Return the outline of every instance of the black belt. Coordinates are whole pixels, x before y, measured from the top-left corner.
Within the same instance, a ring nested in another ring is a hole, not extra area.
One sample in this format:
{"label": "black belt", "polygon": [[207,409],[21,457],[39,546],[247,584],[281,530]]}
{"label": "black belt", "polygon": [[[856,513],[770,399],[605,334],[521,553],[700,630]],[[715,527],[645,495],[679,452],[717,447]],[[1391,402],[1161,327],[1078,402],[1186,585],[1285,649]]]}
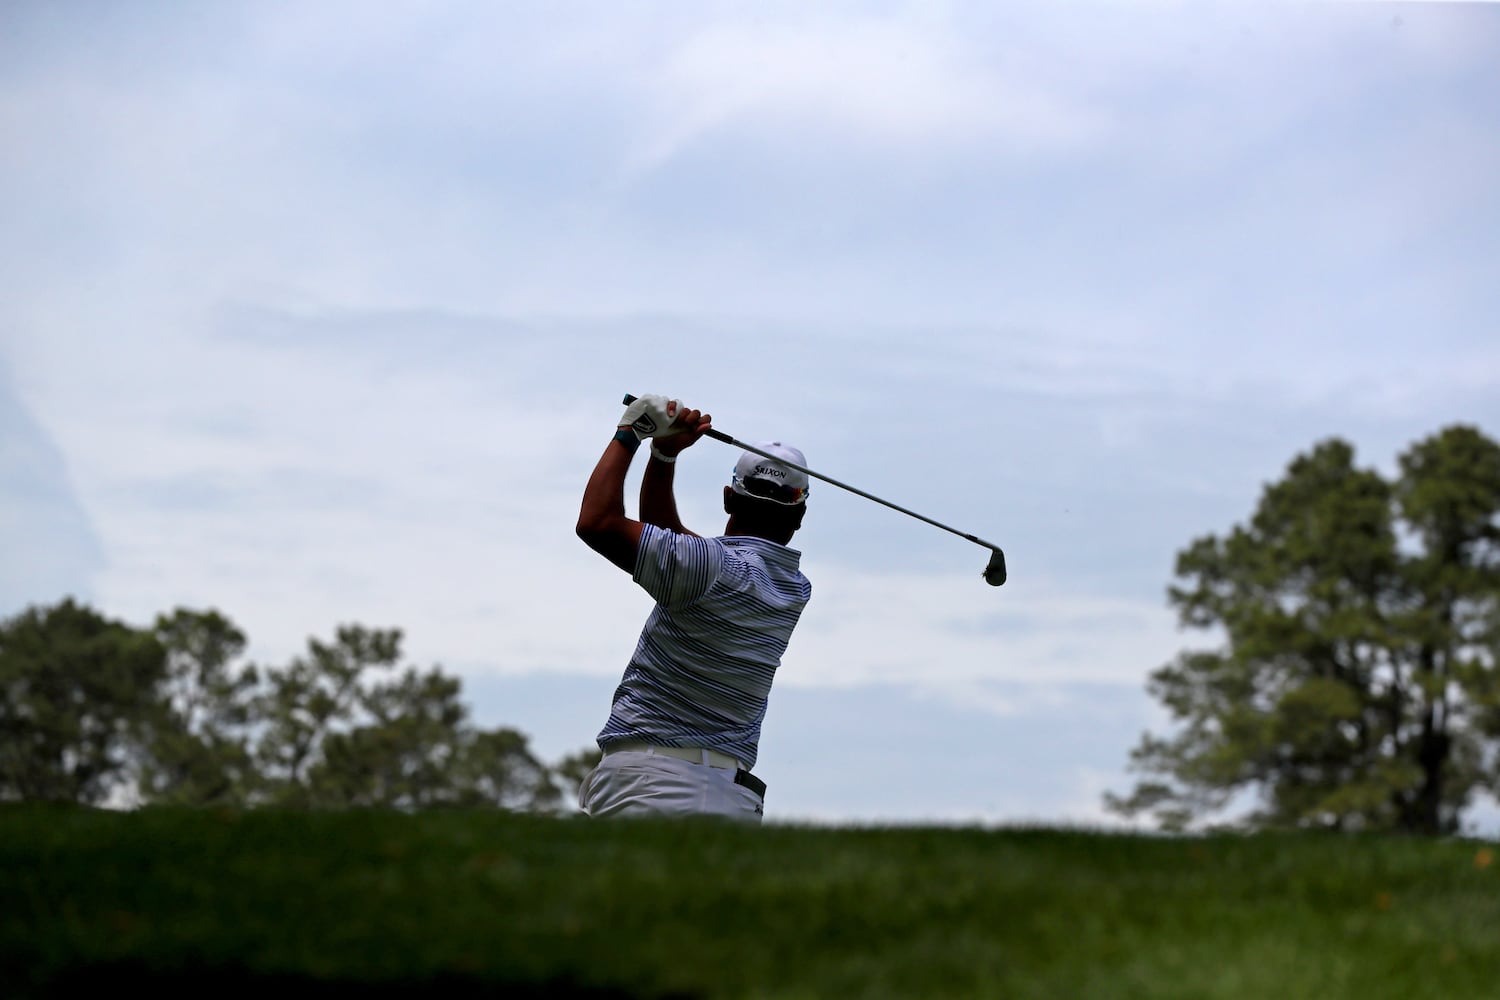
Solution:
{"label": "black belt", "polygon": [[767,785],[763,781],[744,769],[736,769],[733,783],[748,788],[764,800]]}

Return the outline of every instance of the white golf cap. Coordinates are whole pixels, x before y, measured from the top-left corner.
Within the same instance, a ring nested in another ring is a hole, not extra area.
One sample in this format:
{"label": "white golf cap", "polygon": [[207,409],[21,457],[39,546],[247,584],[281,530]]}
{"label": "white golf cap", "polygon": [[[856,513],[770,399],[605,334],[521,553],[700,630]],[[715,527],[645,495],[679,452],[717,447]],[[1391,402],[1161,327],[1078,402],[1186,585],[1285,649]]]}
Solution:
{"label": "white golf cap", "polygon": [[731,485],[735,492],[760,499],[766,499],[784,505],[802,504],[810,490],[809,478],[805,472],[784,463],[788,462],[805,468],[806,460],[800,449],[778,442],[757,442],[754,447],[777,457],[781,462],[750,451],[743,452],[734,469]]}

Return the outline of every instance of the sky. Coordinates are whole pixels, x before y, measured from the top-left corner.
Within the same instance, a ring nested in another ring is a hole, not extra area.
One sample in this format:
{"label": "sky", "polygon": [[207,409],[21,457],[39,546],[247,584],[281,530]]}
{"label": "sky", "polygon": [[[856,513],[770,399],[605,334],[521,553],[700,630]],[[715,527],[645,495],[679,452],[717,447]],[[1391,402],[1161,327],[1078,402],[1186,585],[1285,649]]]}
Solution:
{"label": "sky", "polygon": [[[1100,796],[1130,790],[1129,750],[1171,722],[1145,689],[1151,671],[1216,637],[1180,630],[1165,597],[1179,549],[1248,519],[1263,487],[1322,439],[1349,440],[1361,464],[1391,472],[1401,450],[1455,422],[1500,435],[1500,6],[1475,4],[487,3],[254,2],[125,4],[18,0],[0,11],[0,615],[72,596],[137,625],[175,607],[222,610],[246,632],[257,663],[280,664],[343,623],[402,628],[407,659],[459,675],[478,724],[520,728],[548,761],[592,744],[651,601],[573,535],[581,491],[631,392],[679,397],[736,438],[794,442],[813,468],[1004,547],[1011,580],[985,587],[983,548],[820,483],[796,546],[814,591],[773,690],[758,764],[771,822],[1114,824]],[[704,535],[723,529],[719,496],[737,454],[706,439],[678,462],[683,521]]]}

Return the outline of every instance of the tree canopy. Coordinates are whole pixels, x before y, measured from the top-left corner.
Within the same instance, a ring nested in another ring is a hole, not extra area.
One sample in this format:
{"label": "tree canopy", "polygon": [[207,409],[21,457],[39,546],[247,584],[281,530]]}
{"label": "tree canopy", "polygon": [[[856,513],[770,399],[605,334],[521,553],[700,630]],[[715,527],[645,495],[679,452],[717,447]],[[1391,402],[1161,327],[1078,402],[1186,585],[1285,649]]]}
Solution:
{"label": "tree canopy", "polygon": [[519,810],[554,810],[598,758],[596,750],[581,750],[553,767],[536,758],[525,735],[513,728],[478,728],[461,698],[461,681],[437,668],[402,667],[401,632],[350,625],[339,627],[332,641],[309,639],[306,652],[282,666],[261,666],[245,661],[246,636],[218,611],[173,610],[145,629],[112,620],[69,599],[51,607],[32,607],[0,625],[0,800],[322,808],[364,806],[416,809],[444,806],[488,806]]}
{"label": "tree canopy", "polygon": [[50,608],[31,608],[5,623],[0,640],[0,799],[27,799],[95,803],[103,800],[127,774],[135,731],[154,710],[155,693],[165,681],[164,652],[154,636],[106,618],[69,600]]}
{"label": "tree canopy", "polygon": [[1473,427],[1459,425],[1417,442],[1400,456],[1395,478],[1356,465],[1353,447],[1339,439],[1325,441],[1293,460],[1280,480],[1267,485],[1249,523],[1193,541],[1177,558],[1169,599],[1184,627],[1212,632],[1224,641],[1217,648],[1188,650],[1152,674],[1149,689],[1179,727],[1170,737],[1146,734],[1131,756],[1132,769],[1144,777],[1128,796],[1106,796],[1108,806],[1126,815],[1149,814],[1168,829],[1180,829],[1213,817],[1249,791],[1259,803],[1246,820],[1251,826],[1394,830],[1432,834],[1456,832],[1477,791],[1500,792],[1496,763],[1500,740],[1500,447]]}

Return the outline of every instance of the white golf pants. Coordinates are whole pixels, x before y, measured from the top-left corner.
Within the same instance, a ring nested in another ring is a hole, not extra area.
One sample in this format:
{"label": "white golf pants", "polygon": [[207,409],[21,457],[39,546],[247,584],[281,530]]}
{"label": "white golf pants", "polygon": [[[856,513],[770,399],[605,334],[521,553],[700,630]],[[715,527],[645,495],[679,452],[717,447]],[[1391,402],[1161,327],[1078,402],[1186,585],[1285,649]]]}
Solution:
{"label": "white golf pants", "polygon": [[734,781],[735,771],[642,751],[620,751],[606,755],[580,786],[579,805],[591,817],[676,816],[718,816],[756,824],[762,820],[763,804],[761,796]]}

